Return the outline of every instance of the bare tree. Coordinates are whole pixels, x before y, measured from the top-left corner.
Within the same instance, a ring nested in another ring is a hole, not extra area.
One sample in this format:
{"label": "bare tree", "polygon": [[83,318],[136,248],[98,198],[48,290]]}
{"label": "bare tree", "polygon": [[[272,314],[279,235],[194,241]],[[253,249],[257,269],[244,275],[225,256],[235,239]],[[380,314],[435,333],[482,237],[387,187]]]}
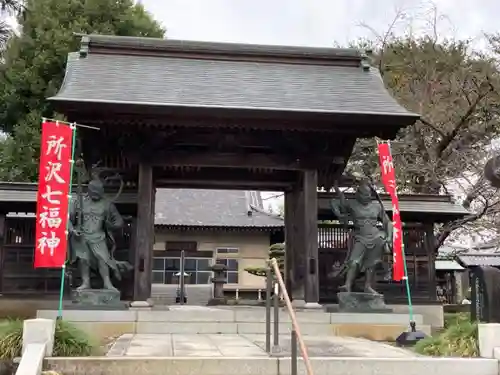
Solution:
{"label": "bare tree", "polygon": [[[432,6],[426,14],[430,32],[420,38],[410,31],[403,37],[394,36],[393,26],[408,18],[403,11],[397,11],[394,19],[385,33],[379,34],[370,28],[374,34],[374,40],[370,43],[362,40],[362,45],[372,50],[373,63],[380,71],[386,86],[402,105],[409,110],[421,114],[423,118],[414,125],[402,131],[392,143],[393,156],[395,161],[400,189],[406,192],[428,194],[451,193],[471,210],[471,214],[463,219],[446,223],[439,228],[436,239],[436,247],[441,245],[452,233],[462,228],[469,230],[496,229],[496,218],[500,209],[500,202],[495,190],[482,177],[485,162],[495,151],[491,142],[499,137],[500,99],[499,95],[500,79],[496,55],[500,50],[500,37],[490,36],[492,52],[487,55],[472,50],[470,41],[440,38],[437,24],[446,17],[439,15],[437,8]],[[379,174],[374,140],[362,140],[357,143],[350,168],[361,168],[370,171],[375,179]]]}

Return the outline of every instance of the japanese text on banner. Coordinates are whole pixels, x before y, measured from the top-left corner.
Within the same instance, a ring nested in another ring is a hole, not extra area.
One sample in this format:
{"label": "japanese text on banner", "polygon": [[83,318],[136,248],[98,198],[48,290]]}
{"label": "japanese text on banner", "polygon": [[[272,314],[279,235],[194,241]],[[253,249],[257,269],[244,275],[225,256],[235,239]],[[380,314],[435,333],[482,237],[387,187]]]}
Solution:
{"label": "japanese text on banner", "polygon": [[380,143],[378,146],[379,158],[382,181],[388,194],[390,195],[393,207],[392,211],[393,225],[393,278],[396,282],[402,280],[404,276],[403,240],[403,234],[401,216],[400,218],[399,203],[397,192],[396,179],[390,147],[389,143]]}
{"label": "japanese text on banner", "polygon": [[59,268],[63,266],[66,260],[67,242],[67,228],[69,197],[69,186],[71,174],[72,140],[73,129],[69,125],[52,122],[43,122],[42,127],[38,191],[37,199],[36,232],[36,241],[34,261],[34,268]]}

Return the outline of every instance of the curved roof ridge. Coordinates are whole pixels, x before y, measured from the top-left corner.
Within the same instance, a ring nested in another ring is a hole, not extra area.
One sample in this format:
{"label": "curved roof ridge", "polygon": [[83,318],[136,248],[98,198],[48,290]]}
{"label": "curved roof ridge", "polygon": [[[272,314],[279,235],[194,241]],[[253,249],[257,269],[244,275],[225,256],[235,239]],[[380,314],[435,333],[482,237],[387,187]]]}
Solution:
{"label": "curved roof ridge", "polygon": [[361,66],[366,57],[360,49],[350,48],[319,47],[284,45],[276,45],[254,44],[227,42],[200,41],[176,39],[141,37],[122,36],[95,34],[74,34],[82,38],[82,46],[91,53],[101,50],[145,51],[160,53],[171,53],[219,55],[246,57],[268,57],[305,60],[316,60],[326,62],[341,62],[345,65]]}

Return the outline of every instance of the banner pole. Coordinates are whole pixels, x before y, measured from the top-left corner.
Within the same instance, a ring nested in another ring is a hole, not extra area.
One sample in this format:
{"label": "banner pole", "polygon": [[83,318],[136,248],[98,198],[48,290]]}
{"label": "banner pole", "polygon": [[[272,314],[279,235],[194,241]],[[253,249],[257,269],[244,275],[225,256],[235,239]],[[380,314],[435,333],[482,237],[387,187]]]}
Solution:
{"label": "banner pole", "polygon": [[[73,124],[69,124],[73,132],[72,137],[72,148],[70,164],[69,194],[68,205],[69,206],[68,213],[66,231],[66,236],[69,236],[69,227],[70,213],[70,209],[72,202],[72,186],[74,165],[74,161],[76,141],[76,136],[77,130],[75,124],[71,123]],[[57,320],[62,320],[63,300],[63,296],[65,281],[65,273],[66,263],[64,263],[61,268],[61,278],[59,298],[58,312],[57,316]],[[67,248],[66,253],[68,257],[69,252]],[[69,241],[67,246],[69,247]]]}
{"label": "banner pole", "polygon": [[403,242],[402,247],[402,254],[404,269],[404,273],[406,288],[409,312],[410,324],[411,328],[414,329],[414,318],[413,307],[409,282],[405,252],[405,247]]}

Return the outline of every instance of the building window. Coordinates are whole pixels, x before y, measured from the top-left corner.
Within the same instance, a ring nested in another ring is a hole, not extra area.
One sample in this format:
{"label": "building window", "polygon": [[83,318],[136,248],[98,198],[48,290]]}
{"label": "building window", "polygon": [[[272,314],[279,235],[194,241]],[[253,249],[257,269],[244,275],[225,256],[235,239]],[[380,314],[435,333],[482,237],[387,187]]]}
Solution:
{"label": "building window", "polygon": [[[154,257],[153,260],[152,282],[160,284],[177,284],[179,278],[174,275],[180,272],[180,258],[176,257]],[[212,273],[211,269],[212,259],[206,258],[197,258],[185,257],[184,272],[190,275],[186,279],[187,284],[209,284]]]}
{"label": "building window", "polygon": [[225,254],[223,255],[232,254],[236,254],[236,256],[239,252],[239,249],[237,248],[225,247],[223,248],[217,248],[217,251],[216,249],[217,254]]}
{"label": "building window", "polygon": [[239,281],[239,276],[238,272],[239,264],[237,259],[223,258],[218,258],[217,260],[217,264],[221,264],[226,265],[227,269],[225,277],[227,278],[227,283],[230,284],[237,284]]}

